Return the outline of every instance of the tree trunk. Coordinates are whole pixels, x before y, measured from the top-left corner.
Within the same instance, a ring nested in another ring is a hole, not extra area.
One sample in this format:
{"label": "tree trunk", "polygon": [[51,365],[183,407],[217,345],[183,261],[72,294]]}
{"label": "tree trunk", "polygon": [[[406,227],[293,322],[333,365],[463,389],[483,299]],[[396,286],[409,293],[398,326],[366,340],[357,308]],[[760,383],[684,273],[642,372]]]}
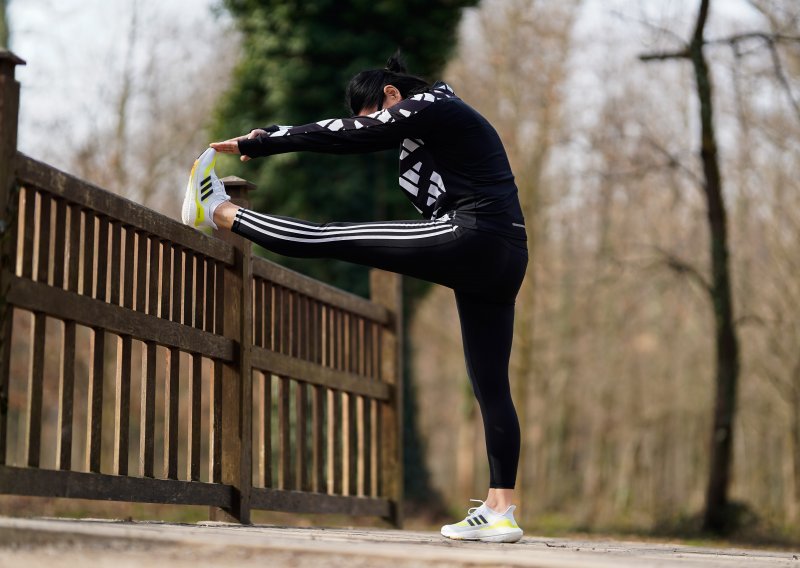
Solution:
{"label": "tree trunk", "polygon": [[706,507],[703,524],[703,529],[718,533],[725,530],[732,461],[733,433],[739,365],[738,344],[734,323],[733,306],[730,276],[726,212],[719,168],[717,144],[713,124],[713,97],[710,73],[703,51],[703,32],[708,13],[710,0],[702,0],[695,32],[690,48],[690,56],[693,64],[700,107],[701,133],[701,157],[705,181],[704,188],[707,205],[707,216],[709,225],[712,272],[711,294],[714,312],[716,334],[716,393],[711,443],[710,468],[706,496]]}

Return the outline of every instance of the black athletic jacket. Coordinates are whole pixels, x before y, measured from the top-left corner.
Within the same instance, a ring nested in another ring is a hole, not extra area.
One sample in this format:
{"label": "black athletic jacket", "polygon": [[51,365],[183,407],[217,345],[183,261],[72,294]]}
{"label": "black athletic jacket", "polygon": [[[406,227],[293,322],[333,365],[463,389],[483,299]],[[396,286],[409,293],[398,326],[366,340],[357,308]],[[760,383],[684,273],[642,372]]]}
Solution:
{"label": "black athletic jacket", "polygon": [[526,239],[524,221],[513,176],[504,148],[496,131],[486,119],[456,96],[447,84],[437,81],[429,91],[405,99],[393,106],[367,116],[324,120],[314,123],[296,127],[274,125],[263,129],[268,132],[253,139],[238,141],[240,154],[256,157],[299,151],[347,154],[373,152],[400,147],[400,185],[417,210],[428,219],[450,218],[456,225],[499,233],[516,238]]}

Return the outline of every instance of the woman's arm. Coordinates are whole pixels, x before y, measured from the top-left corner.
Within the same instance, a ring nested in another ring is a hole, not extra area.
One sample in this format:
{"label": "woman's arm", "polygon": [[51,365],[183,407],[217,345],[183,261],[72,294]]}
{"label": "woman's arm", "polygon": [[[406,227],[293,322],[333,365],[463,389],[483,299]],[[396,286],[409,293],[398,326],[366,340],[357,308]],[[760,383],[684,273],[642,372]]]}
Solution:
{"label": "woman's arm", "polygon": [[300,126],[275,126],[252,131],[260,134],[241,137],[210,145],[221,152],[240,153],[244,157],[258,157],[297,151],[310,151],[339,154],[368,153],[398,147],[404,138],[423,138],[435,125],[437,113],[435,109],[438,98],[426,92],[401,101],[392,107],[366,116],[325,120]]}

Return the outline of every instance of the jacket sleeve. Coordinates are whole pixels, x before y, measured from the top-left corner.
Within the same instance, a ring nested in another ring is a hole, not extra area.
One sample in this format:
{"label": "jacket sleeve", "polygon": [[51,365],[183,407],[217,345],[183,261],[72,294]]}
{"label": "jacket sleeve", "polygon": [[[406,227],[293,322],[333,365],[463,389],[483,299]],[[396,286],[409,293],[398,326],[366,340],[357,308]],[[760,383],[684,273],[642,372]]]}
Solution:
{"label": "jacket sleeve", "polygon": [[402,100],[392,107],[363,117],[329,119],[300,126],[271,126],[263,129],[268,132],[252,139],[239,141],[238,146],[241,154],[251,157],[258,157],[298,151],[309,151],[338,154],[370,153],[397,147],[406,138],[422,138],[435,126],[437,101],[431,94],[425,93]]}

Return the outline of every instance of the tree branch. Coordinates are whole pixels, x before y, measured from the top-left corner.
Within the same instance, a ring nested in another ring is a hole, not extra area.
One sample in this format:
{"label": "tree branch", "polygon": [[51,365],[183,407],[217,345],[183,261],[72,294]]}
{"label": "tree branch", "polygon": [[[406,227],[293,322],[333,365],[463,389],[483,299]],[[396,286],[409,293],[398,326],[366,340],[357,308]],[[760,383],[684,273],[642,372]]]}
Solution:
{"label": "tree branch", "polygon": [[666,266],[679,275],[685,275],[693,281],[713,299],[713,291],[712,287],[705,277],[692,265],[688,262],[680,258],[674,254],[656,245],[651,245],[651,248],[657,252],[662,258],[662,260]]}
{"label": "tree branch", "polygon": [[675,59],[690,59],[690,50],[686,47],[676,51],[658,52],[642,54],[638,56],[639,60],[644,61],[659,61]]}

